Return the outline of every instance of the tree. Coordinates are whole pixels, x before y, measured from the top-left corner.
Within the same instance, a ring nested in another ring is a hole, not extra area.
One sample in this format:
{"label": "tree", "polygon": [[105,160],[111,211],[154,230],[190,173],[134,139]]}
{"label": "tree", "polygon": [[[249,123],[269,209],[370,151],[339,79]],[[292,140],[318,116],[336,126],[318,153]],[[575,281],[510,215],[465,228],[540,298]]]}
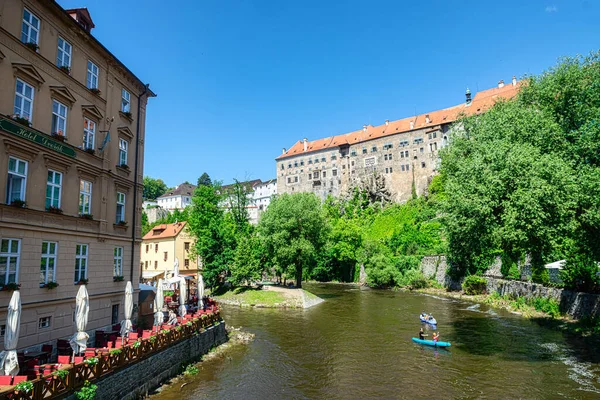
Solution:
{"label": "tree", "polygon": [[211,178],[209,176],[205,171],[198,179],[197,184],[197,186],[211,186],[212,184]]}
{"label": "tree", "polygon": [[281,272],[294,272],[297,287],[301,287],[304,272],[308,273],[315,264],[319,254],[324,246],[326,235],[326,222],[320,201],[313,193],[299,193],[295,194],[284,194],[274,199],[262,216],[258,228],[259,233],[265,244],[265,251],[267,255],[278,267]]}
{"label": "tree", "polygon": [[230,212],[237,227],[238,232],[246,234],[251,227],[249,221],[248,207],[250,203],[250,190],[248,186],[241,184],[236,178],[233,184],[223,195],[228,206]]}
{"label": "tree", "polygon": [[154,200],[165,193],[166,193],[167,189],[167,185],[160,179],[155,179],[147,176],[143,178],[143,200]]}
{"label": "tree", "polygon": [[232,265],[230,281],[234,285],[240,285],[244,283],[248,283],[259,280],[261,278],[263,269],[262,258],[263,253],[260,239],[254,234],[247,236],[241,236],[239,239]]}

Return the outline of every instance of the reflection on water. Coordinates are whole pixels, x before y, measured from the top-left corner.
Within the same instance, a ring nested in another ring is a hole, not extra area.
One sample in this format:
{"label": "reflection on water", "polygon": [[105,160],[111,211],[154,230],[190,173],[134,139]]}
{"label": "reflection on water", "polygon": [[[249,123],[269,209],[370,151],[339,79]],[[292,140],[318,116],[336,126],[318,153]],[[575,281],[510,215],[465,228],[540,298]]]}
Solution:
{"label": "reflection on water", "polygon": [[[205,363],[200,373],[193,382],[182,389],[174,388],[158,395],[157,399],[260,399],[434,398],[520,398],[533,399],[552,398],[591,399],[600,397],[600,366],[585,360],[596,359],[600,350],[566,342],[561,333],[543,328],[536,323],[502,311],[490,310],[486,305],[474,305],[461,301],[401,292],[363,290],[341,285],[307,285],[307,289],[327,300],[309,310],[281,310],[224,308],[224,320],[231,326],[241,327],[257,336],[249,345],[235,348],[226,358]],[[421,311],[431,312],[437,318],[441,340],[453,342],[449,351],[414,344],[411,340],[421,326],[418,316]]]}

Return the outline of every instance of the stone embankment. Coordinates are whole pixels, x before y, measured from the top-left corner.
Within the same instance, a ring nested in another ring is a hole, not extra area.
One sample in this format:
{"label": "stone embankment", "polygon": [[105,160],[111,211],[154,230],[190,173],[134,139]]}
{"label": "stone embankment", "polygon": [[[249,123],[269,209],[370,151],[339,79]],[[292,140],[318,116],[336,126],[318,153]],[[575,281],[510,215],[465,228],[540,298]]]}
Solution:
{"label": "stone embankment", "polygon": [[221,295],[212,296],[221,304],[233,305],[241,307],[270,308],[309,308],[323,302],[321,298],[303,289],[288,288],[280,286],[270,285],[266,285],[261,289],[239,290],[239,288]]}

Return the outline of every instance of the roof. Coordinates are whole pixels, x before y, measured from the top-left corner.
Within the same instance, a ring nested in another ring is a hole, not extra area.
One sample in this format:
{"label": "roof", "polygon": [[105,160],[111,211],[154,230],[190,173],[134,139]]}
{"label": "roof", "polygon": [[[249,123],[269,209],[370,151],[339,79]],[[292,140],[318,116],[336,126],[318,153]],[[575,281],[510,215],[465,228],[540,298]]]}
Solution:
{"label": "roof", "polygon": [[161,224],[156,226],[142,238],[142,240],[151,240],[160,239],[173,238],[177,236],[182,230],[186,225],[186,221],[179,222],[170,224]]}
{"label": "roof", "polygon": [[166,193],[158,197],[157,199],[175,196],[192,196],[197,186],[188,183],[184,183],[177,186],[172,190],[167,191]]}
{"label": "roof", "polygon": [[[238,183],[248,190],[253,190],[255,186],[262,183],[263,182],[259,179],[254,179],[256,180],[252,180],[243,182]],[[221,186],[221,191],[225,192],[229,191],[235,187],[235,183],[232,184]]]}
{"label": "roof", "polygon": [[462,103],[451,107],[395,121],[390,121],[378,126],[366,125],[362,129],[348,133],[307,142],[305,151],[303,141],[298,141],[288,150],[275,159],[279,160],[293,156],[310,153],[322,150],[335,149],[344,144],[350,145],[410,131],[429,127],[433,130],[438,129],[441,125],[455,121],[464,115],[468,116],[481,113],[489,109],[500,99],[511,99],[519,92],[522,82],[515,84],[510,83],[501,88],[493,88],[479,92],[473,98],[471,104]]}

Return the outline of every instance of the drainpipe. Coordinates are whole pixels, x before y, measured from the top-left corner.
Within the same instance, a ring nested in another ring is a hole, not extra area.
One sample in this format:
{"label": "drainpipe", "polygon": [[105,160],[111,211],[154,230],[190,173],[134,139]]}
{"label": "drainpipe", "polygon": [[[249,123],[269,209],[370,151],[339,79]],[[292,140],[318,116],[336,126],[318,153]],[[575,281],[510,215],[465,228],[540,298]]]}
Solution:
{"label": "drainpipe", "polygon": [[136,239],[137,212],[137,189],[138,181],[139,159],[140,124],[141,104],[141,98],[148,93],[149,84],[146,84],[143,93],[137,96],[138,98],[138,108],[137,113],[136,134],[135,158],[134,179],[133,206],[132,236],[131,256],[130,279],[133,285],[134,260],[135,261],[134,255],[135,253]]}

